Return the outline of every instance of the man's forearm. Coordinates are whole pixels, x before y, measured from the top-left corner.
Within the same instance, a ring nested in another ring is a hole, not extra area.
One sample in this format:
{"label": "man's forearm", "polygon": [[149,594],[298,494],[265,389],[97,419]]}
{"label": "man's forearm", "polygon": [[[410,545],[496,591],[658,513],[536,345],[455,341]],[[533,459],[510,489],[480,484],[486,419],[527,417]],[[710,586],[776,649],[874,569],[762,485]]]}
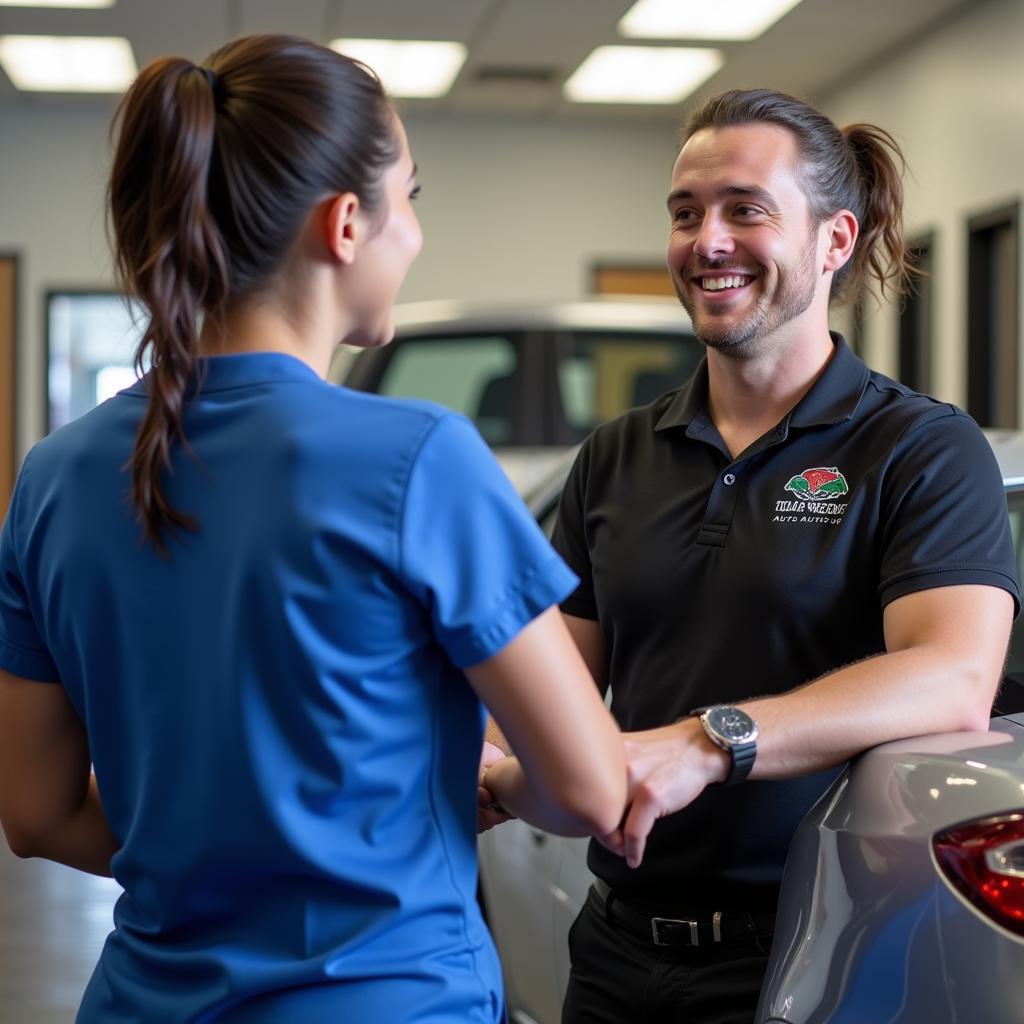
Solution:
{"label": "man's forearm", "polygon": [[741,702],[759,726],[758,751],[751,778],[780,779],[823,770],[846,761],[871,746],[909,736],[987,728],[988,713],[997,680],[973,676],[969,666],[949,662],[923,647],[887,653],[847,666],[798,689],[779,696]]}
{"label": "man's forearm", "polygon": [[508,755],[512,754],[511,748],[507,739],[502,731],[492,717],[488,716],[485,732],[485,741],[492,744]]}
{"label": "man's forearm", "polygon": [[[839,764],[871,746],[900,738],[943,732],[986,729],[990,707],[1004,662],[1014,603],[1008,593],[988,586],[964,586],[919,592],[899,599],[886,608],[884,622],[887,653],[838,669],[785,694],[739,702],[758,723],[757,756],[750,776],[755,779],[780,779],[812,773]],[[725,778],[726,753],[706,736],[698,720],[692,717],[663,727],[624,735],[630,781],[631,804],[623,830],[609,841],[612,849],[623,849],[631,865],[642,860],[646,838],[656,819],[686,807],[709,784]]]}
{"label": "man's forearm", "polygon": [[744,703],[759,725],[758,754],[752,777],[781,778],[808,773],[840,763],[867,748],[904,737],[987,728],[991,705],[1004,663],[1014,604],[1007,592],[984,586],[964,586],[928,590],[903,597],[886,608],[884,624],[887,652],[837,670],[782,696]]}

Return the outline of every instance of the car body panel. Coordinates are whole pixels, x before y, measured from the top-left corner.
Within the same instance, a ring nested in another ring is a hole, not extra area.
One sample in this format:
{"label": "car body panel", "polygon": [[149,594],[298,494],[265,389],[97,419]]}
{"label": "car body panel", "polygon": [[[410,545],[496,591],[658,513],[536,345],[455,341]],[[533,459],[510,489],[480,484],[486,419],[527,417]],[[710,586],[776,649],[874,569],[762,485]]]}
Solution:
{"label": "car body panel", "polygon": [[820,800],[800,826],[789,851],[777,921],[776,938],[756,1020],[794,1024],[883,1021],[895,1024],[951,1024],[969,1021],[990,1024],[1024,1020],[1024,941],[986,918],[952,888],[934,861],[931,836],[960,821],[1024,808],[1024,729],[1015,718],[994,719],[990,732],[947,734],[907,739],[877,747],[860,756]]}

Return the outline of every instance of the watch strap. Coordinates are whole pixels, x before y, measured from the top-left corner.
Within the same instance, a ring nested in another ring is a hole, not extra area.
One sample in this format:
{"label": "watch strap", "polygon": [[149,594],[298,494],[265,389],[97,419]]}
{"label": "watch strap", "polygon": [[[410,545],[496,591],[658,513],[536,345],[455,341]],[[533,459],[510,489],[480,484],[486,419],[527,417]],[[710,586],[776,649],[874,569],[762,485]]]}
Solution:
{"label": "watch strap", "polygon": [[730,771],[726,778],[717,785],[730,786],[738,784],[744,781],[751,771],[756,758],[756,740],[727,748],[731,761]]}

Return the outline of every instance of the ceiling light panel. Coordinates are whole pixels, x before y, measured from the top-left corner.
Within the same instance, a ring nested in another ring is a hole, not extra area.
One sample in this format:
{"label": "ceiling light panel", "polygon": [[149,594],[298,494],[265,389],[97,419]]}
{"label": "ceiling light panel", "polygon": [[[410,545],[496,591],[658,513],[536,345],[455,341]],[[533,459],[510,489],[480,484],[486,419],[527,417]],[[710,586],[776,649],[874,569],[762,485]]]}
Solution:
{"label": "ceiling light panel", "polygon": [[675,104],[683,100],[722,66],[724,59],[720,50],[700,48],[620,46],[603,46],[594,50],[562,87],[566,97],[574,102],[593,103]]}
{"label": "ceiling light panel", "polygon": [[731,0],[718,4],[685,0],[638,0],[620,21],[618,27],[620,34],[633,38],[664,39],[682,39],[749,40],[759,36],[798,4],[801,0]]}
{"label": "ceiling light panel", "polygon": [[21,91],[44,92],[117,93],[125,91],[137,75],[137,65],[128,39],[118,37],[68,37],[0,35],[0,65],[15,87]]}
{"label": "ceiling light panel", "polygon": [[335,39],[330,45],[336,51],[361,61],[373,69],[390,95],[398,97],[437,98],[448,93],[467,56],[466,46],[458,42],[369,39],[343,39]]}
{"label": "ceiling light panel", "polygon": [[0,0],[0,7],[37,8],[64,8],[68,9],[79,8],[99,9],[113,7],[117,0]]}

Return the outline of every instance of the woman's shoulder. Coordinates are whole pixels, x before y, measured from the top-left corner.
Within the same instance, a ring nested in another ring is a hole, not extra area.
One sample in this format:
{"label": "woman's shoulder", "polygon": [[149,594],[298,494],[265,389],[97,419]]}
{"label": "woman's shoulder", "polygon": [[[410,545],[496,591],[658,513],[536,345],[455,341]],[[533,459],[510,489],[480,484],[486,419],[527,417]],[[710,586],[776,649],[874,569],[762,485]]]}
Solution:
{"label": "woman's shoulder", "polygon": [[324,433],[327,439],[345,440],[346,444],[354,442],[362,448],[375,451],[379,458],[390,454],[406,460],[412,450],[418,449],[440,424],[457,424],[475,434],[475,427],[464,417],[430,400],[388,396],[351,390],[340,386],[330,385],[321,390]]}

